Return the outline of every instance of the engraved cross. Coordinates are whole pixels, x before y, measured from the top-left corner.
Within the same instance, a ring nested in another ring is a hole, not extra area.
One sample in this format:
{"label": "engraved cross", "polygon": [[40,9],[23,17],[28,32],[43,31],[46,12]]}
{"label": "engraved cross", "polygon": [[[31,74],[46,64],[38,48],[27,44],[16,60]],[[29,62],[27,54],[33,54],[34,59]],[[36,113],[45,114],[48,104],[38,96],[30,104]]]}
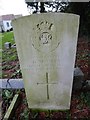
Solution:
{"label": "engraved cross", "polygon": [[46,71],[46,83],[37,83],[37,85],[40,84],[46,84],[47,86],[47,98],[49,101],[50,96],[49,98],[49,84],[58,84],[56,83],[49,83],[48,80],[48,73]]}

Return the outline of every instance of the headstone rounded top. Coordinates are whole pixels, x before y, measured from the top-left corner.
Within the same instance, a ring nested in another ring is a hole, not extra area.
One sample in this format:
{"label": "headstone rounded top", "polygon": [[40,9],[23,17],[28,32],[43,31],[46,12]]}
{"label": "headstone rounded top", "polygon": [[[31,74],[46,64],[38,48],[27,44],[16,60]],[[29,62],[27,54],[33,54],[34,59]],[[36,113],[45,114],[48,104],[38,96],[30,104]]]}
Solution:
{"label": "headstone rounded top", "polygon": [[[32,46],[38,51],[43,53],[47,53],[46,54],[51,52],[55,50],[56,50],[56,49],[60,44],[62,40],[63,34],[62,34],[64,30],[64,26],[69,22],[66,21],[70,21],[70,18],[73,22],[74,19],[78,19],[79,16],[75,14],[67,13],[58,13],[54,12],[56,13],[46,13],[34,14],[27,16],[25,16],[21,18],[19,18],[13,21],[13,24],[15,24],[15,26],[21,26],[21,27],[25,24],[26,24],[25,26],[27,26],[26,29],[30,30],[30,37],[32,40]],[[57,38],[57,34],[55,34],[55,31],[58,31],[61,37]],[[60,23],[60,29],[56,26],[59,26]],[[57,18],[57,23],[55,19]],[[59,24],[58,22],[59,20]],[[24,28],[26,27],[22,27]],[[31,27],[28,27],[29,26]],[[28,29],[29,28],[31,29]]]}
{"label": "headstone rounded top", "polygon": [[13,20],[11,21],[15,21],[19,20],[23,18],[23,19],[28,17],[32,18],[32,17],[45,16],[55,15],[59,15],[62,16],[60,15],[65,16],[72,16],[81,17],[77,14],[71,13],[57,12],[49,12],[45,13],[41,13],[37,14],[37,13],[29,15],[24,16],[17,18],[16,18]]}

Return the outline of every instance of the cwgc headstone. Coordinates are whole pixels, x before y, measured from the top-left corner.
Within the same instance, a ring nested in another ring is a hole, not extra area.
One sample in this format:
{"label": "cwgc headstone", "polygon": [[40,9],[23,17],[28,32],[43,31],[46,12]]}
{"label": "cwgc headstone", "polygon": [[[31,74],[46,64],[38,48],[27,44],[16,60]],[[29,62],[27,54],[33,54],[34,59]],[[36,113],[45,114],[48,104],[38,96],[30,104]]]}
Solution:
{"label": "cwgc headstone", "polygon": [[14,32],[18,54],[20,60],[21,68],[23,75],[26,93],[29,107],[31,108],[46,109],[54,110],[69,109],[70,107],[71,94],[72,90],[73,76],[74,67],[76,51],[77,40],[79,23],[79,15],[60,13],[44,13],[42,14],[36,14],[20,18],[13,21]]}

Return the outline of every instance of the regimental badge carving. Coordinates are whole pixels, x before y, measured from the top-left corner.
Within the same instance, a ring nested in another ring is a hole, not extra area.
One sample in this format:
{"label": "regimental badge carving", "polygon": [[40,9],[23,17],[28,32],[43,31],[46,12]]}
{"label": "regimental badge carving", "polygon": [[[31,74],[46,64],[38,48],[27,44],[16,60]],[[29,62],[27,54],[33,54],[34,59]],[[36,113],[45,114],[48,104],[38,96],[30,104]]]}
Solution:
{"label": "regimental badge carving", "polygon": [[[56,38],[55,33],[56,30],[53,22],[49,22],[46,20],[44,20],[35,25],[34,29],[33,27],[33,31],[32,46],[38,51],[43,52],[47,52],[47,53],[54,50],[54,48],[55,50],[54,45],[55,47],[58,45],[55,46],[55,44],[57,44]],[[55,41],[56,43],[53,42]]]}
{"label": "regimental badge carving", "polygon": [[47,32],[45,32],[41,33],[41,35],[39,37],[40,43],[44,45],[50,44],[49,43],[52,39],[52,35],[51,34]]}
{"label": "regimental badge carving", "polygon": [[50,23],[46,21],[44,21],[40,22],[40,23],[36,25],[37,32],[39,33],[39,46],[42,45],[49,45],[49,43],[50,43],[52,39],[52,35],[51,31],[53,30],[53,23]]}

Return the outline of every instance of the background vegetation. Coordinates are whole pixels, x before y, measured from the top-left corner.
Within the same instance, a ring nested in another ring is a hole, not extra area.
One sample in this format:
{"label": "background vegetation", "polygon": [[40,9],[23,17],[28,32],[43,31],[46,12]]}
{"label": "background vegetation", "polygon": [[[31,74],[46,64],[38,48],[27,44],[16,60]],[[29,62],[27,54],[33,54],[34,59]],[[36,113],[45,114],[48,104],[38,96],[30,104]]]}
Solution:
{"label": "background vegetation", "polygon": [[80,37],[81,35],[85,36],[83,35],[88,35],[89,37],[90,33],[90,2],[63,2],[57,1],[59,2],[26,2],[29,10],[31,13],[31,10],[33,14],[37,13],[52,12],[59,12],[72,13],[80,15],[80,29],[79,33]]}
{"label": "background vegetation", "polygon": [[[2,111],[3,117],[7,110],[13,98],[14,94],[19,93],[21,97],[21,101],[15,112],[14,116],[13,116],[12,120],[36,120],[55,120],[68,119],[66,120],[82,119],[89,120],[90,118],[90,93],[89,91],[85,91],[79,90],[79,91],[75,93],[73,91],[72,95],[72,99],[71,102],[70,111],[65,112],[67,111],[62,112],[58,111],[50,111],[46,112],[42,111],[40,112],[38,111],[34,112],[28,108],[27,103],[26,97],[24,89],[22,90],[14,90],[10,89],[10,90],[5,89],[2,93],[3,100],[2,107]],[[27,3],[28,7],[28,9],[32,11],[33,15],[34,13],[51,12],[65,12],[74,13],[80,15],[80,29],[79,34],[80,40],[78,46],[77,61],[77,65],[82,68],[87,72],[88,72],[87,66],[88,66],[88,50],[89,52],[88,42],[85,40],[89,40],[90,30],[90,2],[86,3],[73,3],[55,2],[44,2],[46,3],[30,2],[32,3]],[[21,78],[22,76],[20,71],[20,67],[18,58],[16,48],[5,49],[4,44],[6,42],[11,42],[11,44],[15,44],[13,32],[6,32],[1,35],[0,33],[0,39],[1,37],[2,35],[2,42],[0,41],[0,46],[2,44],[2,78]],[[87,37],[82,37],[85,36]],[[86,39],[87,38],[89,39]],[[82,42],[83,41],[85,42]]]}

